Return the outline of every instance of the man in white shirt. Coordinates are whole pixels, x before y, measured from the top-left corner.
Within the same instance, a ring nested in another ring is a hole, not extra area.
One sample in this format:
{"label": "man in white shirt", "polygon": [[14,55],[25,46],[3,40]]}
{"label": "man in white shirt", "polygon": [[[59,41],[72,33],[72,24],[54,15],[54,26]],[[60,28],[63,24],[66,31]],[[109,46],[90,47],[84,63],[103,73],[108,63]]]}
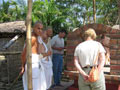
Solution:
{"label": "man in white shirt", "polygon": [[63,60],[64,48],[64,38],[63,40],[64,36],[65,38],[66,32],[65,30],[61,30],[58,35],[54,36],[51,41],[52,51],[53,49],[53,55],[52,59],[53,63],[53,71],[54,83],[53,87],[57,85],[57,86],[61,86],[60,83],[61,76],[63,64]]}
{"label": "man in white shirt", "polygon": [[[105,51],[101,43],[100,43],[96,41],[93,40],[96,38],[96,34],[94,30],[92,29],[87,29],[89,30],[85,31],[84,35],[85,41],[79,44],[76,48],[74,54],[74,63],[76,67],[79,72],[79,78],[78,80],[79,90],[105,90],[105,80],[103,70],[102,70],[104,66],[105,60]],[[99,58],[97,63],[95,65],[99,66],[98,67],[99,75],[99,80],[98,80],[95,82],[94,83],[88,82],[89,74],[89,73],[91,69],[93,65],[94,67],[94,61],[97,56],[97,54]]]}

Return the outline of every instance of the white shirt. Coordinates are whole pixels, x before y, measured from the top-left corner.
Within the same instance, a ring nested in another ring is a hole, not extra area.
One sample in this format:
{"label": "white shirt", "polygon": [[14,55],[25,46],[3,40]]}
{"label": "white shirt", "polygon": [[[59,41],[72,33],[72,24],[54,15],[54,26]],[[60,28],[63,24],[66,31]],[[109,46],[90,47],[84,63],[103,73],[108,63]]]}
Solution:
{"label": "white shirt", "polygon": [[[98,55],[98,50],[100,54],[101,53],[105,53],[105,51],[101,43],[100,43],[96,41],[90,40],[89,41],[85,41],[79,44],[76,48],[74,54],[74,56],[77,56],[79,60],[81,66],[84,67],[88,65],[93,66],[94,61],[97,55]],[[97,63],[98,65],[98,62]]]}
{"label": "white shirt", "polygon": [[[53,37],[51,41],[51,46],[54,47],[64,47],[64,39],[59,37],[59,35],[57,35]],[[59,50],[54,50],[53,48],[53,53],[56,54],[64,54],[64,50],[58,51]]]}

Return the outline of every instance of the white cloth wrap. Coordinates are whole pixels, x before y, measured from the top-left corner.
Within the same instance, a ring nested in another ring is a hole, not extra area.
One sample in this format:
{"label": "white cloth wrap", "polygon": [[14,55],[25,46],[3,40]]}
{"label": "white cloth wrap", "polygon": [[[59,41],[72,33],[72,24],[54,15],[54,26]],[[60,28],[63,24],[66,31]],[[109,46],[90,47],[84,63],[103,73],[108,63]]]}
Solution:
{"label": "white cloth wrap", "polygon": [[[44,70],[45,72],[45,76],[47,85],[47,89],[49,89],[52,84],[52,75],[53,77],[52,64],[51,57],[49,56],[47,57],[45,57],[40,60],[42,65],[43,65]],[[38,37],[38,41],[39,43],[44,45],[45,49],[46,54],[48,51],[48,49],[46,45],[42,40],[41,37]],[[47,60],[48,58],[48,62]]]}
{"label": "white cloth wrap", "polygon": [[[44,69],[39,59],[39,55],[35,54],[32,54],[32,80],[33,90],[46,90],[46,81],[45,76]],[[27,65],[25,65],[25,71],[23,75],[23,84],[24,90],[28,90],[27,83]]]}

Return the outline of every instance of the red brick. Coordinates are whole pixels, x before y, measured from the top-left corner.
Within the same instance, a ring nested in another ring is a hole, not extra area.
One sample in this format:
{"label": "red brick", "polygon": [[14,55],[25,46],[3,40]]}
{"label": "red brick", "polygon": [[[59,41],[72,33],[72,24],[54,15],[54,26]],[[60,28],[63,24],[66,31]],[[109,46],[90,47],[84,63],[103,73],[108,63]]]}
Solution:
{"label": "red brick", "polygon": [[67,63],[67,66],[71,67],[75,67],[74,63],[74,59],[73,61]]}
{"label": "red brick", "polygon": [[109,75],[105,75],[105,80],[111,80],[111,76]]}
{"label": "red brick", "polygon": [[97,24],[92,24],[92,27],[96,32],[97,28]]}
{"label": "red brick", "polygon": [[112,29],[111,27],[107,26],[105,26],[104,29],[105,31],[106,29],[107,33],[110,33]]}
{"label": "red brick", "polygon": [[117,32],[117,30],[116,29],[112,29],[110,33],[112,34],[116,34]]}
{"label": "red brick", "polygon": [[111,55],[111,60],[120,60],[120,55]]}
{"label": "red brick", "polygon": [[117,34],[112,34],[111,33],[110,38],[115,39],[120,39],[120,34],[119,34],[115,33]]}
{"label": "red brick", "polygon": [[112,79],[116,81],[119,81],[119,77],[113,77]]}
{"label": "red brick", "polygon": [[68,62],[73,60],[73,56],[71,57],[65,57],[65,61]]}
{"label": "red brick", "polygon": [[113,75],[120,75],[120,70],[112,70],[111,68],[110,74]]}
{"label": "red brick", "polygon": [[74,87],[72,87],[72,86],[67,89],[68,90],[80,90],[78,88]]}
{"label": "red brick", "polygon": [[120,34],[120,30],[117,29],[117,34]]}
{"label": "red brick", "polygon": [[73,67],[67,66],[67,70],[72,71],[77,71],[76,67]]}
{"label": "red brick", "polygon": [[100,30],[105,30],[103,29],[104,25],[100,24],[97,24],[97,29]]}
{"label": "red brick", "polygon": [[78,29],[73,32],[76,33],[77,36],[79,36],[81,32],[81,29]]}
{"label": "red brick", "polygon": [[66,49],[71,49],[69,48],[75,49],[77,47],[75,46],[66,46]]}
{"label": "red brick", "polygon": [[66,53],[66,57],[67,56],[69,55],[74,56],[74,52],[72,53]]}
{"label": "red brick", "polygon": [[115,81],[111,81],[111,83],[107,83],[106,81],[106,90],[120,90],[120,84],[115,84]]}
{"label": "red brick", "polygon": [[67,49],[66,52],[66,53],[70,54],[68,53],[74,53],[74,50],[76,49]]}
{"label": "red brick", "polygon": [[120,48],[119,45],[116,44],[112,45],[111,43],[110,48],[111,49],[119,49]]}
{"label": "red brick", "polygon": [[110,42],[110,44],[115,45],[117,44],[117,40],[115,39],[111,39]]}
{"label": "red brick", "polygon": [[85,30],[89,29],[89,26],[88,28],[86,24],[84,27],[83,25],[83,30]]}
{"label": "red brick", "polygon": [[73,32],[69,32],[67,36],[67,40],[77,40],[78,39],[77,34]]}
{"label": "red brick", "polygon": [[80,43],[82,42],[78,40],[67,40],[67,46],[76,46]]}
{"label": "red brick", "polygon": [[120,44],[120,39],[118,39],[118,44]]}
{"label": "red brick", "polygon": [[[120,50],[117,50],[116,54],[119,55],[120,55]],[[119,47],[120,49],[120,46]]]}
{"label": "red brick", "polygon": [[119,65],[120,65],[120,60],[115,60],[111,59],[110,61],[111,65],[116,65],[114,64]]}
{"label": "red brick", "polygon": [[93,24],[88,24],[86,25],[88,28],[92,28]]}
{"label": "red brick", "polygon": [[120,65],[110,65],[110,69],[113,70],[120,70]]}
{"label": "red brick", "polygon": [[118,60],[110,60],[110,65],[115,64],[119,63],[118,62]]}
{"label": "red brick", "polygon": [[111,51],[110,49],[110,54],[112,55],[116,55],[117,50],[112,49]]}

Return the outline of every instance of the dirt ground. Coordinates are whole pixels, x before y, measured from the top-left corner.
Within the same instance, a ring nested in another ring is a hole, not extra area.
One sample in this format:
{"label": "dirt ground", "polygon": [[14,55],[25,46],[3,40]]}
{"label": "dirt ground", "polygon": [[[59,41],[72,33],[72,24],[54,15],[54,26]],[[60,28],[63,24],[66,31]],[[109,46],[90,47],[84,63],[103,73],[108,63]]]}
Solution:
{"label": "dirt ground", "polygon": [[[70,81],[61,81],[61,85],[63,86],[57,86],[53,88],[49,89],[50,90],[68,90],[66,89],[74,83],[74,81],[72,80],[68,80]],[[25,90],[23,89],[22,80],[18,80],[20,81],[16,81],[18,82],[13,86],[11,90],[21,90]],[[6,87],[6,89],[2,89],[3,90],[10,90],[9,88],[11,86]],[[0,90],[1,90],[1,89],[0,89]]]}

